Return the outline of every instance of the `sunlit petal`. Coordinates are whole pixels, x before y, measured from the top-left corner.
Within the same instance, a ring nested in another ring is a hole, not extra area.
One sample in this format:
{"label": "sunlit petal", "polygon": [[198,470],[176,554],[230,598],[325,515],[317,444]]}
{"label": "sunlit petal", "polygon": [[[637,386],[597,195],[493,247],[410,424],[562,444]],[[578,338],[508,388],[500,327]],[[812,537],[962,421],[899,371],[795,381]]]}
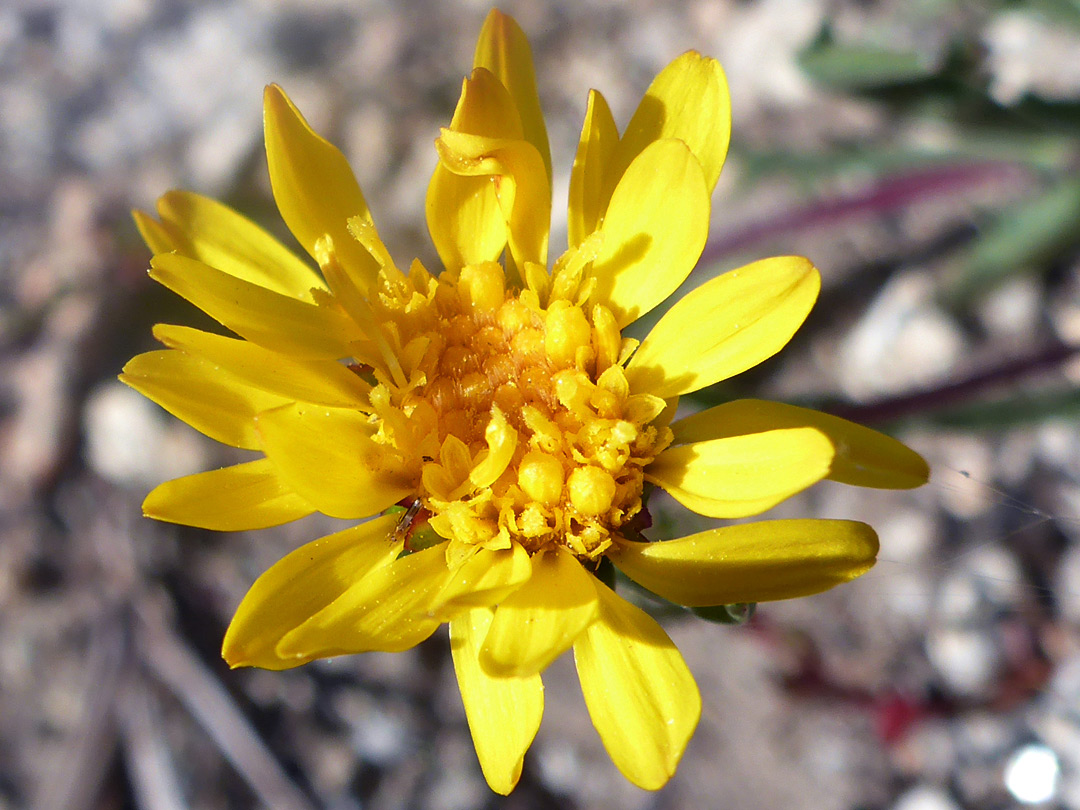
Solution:
{"label": "sunlit petal", "polygon": [[581,632],[596,618],[598,605],[592,577],[569,552],[557,548],[533,560],[532,577],[498,605],[493,621],[480,653],[480,664],[492,675],[503,676],[528,675],[540,672],[572,645]]}
{"label": "sunlit petal", "polygon": [[406,496],[413,488],[403,473],[400,465],[386,447],[373,441],[371,421],[364,414],[344,409],[329,409],[295,403],[259,414],[255,420],[264,451],[282,478],[295,491],[326,515],[342,518],[363,518],[379,512]]}
{"label": "sunlit petal", "polygon": [[741,400],[727,403],[699,412],[672,424],[676,443],[694,442],[760,432],[781,428],[809,427],[818,430],[830,439],[836,451],[828,477],[833,480],[857,486],[897,489],[919,487],[929,479],[929,468],[922,457],[898,441],[882,433],[831,415],[805,408],[762,400]]}
{"label": "sunlit petal", "polygon": [[509,92],[521,121],[523,137],[535,147],[543,159],[549,185],[552,175],[550,151],[546,128],[540,105],[531,49],[525,34],[513,18],[496,9],[491,9],[478,37],[473,66],[487,69],[500,81]]}
{"label": "sunlit petal", "polygon": [[240,604],[225,636],[222,654],[231,667],[255,666],[271,669],[289,668],[308,662],[313,656],[279,656],[274,650],[284,636],[326,607],[371,570],[388,565],[401,549],[390,539],[395,517],[382,517],[306,544],[283,558],[256,580]]}
{"label": "sunlit petal", "polygon": [[865,573],[874,563],[879,545],[874,531],[864,523],[836,520],[778,520],[728,526],[677,539],[659,542],[620,542],[609,555],[616,566],[635,581],[668,600],[688,606],[703,606],[793,598],[821,592]]}
{"label": "sunlit petal", "polygon": [[834,456],[834,447],[825,435],[812,428],[793,428],[698,442],[669,448],[660,454],[646,470],[646,478],[662,487],[679,502],[698,513],[717,518],[735,518],[758,514],[827,476]]}
{"label": "sunlit petal", "polygon": [[612,163],[610,187],[614,187],[625,168],[653,142],[667,138],[678,138],[689,147],[703,168],[709,194],[715,186],[727,153],[731,126],[731,103],[726,79],[719,62],[690,50],[671,62],[653,81],[623,134]]}
{"label": "sunlit petal", "polygon": [[[425,205],[429,233],[444,265],[450,272],[466,265],[498,260],[509,239],[507,222],[492,178],[484,175],[468,176],[449,170],[440,159],[428,187]],[[490,138],[518,139],[522,137],[521,125],[511,96],[490,71],[480,68],[463,82],[462,92],[449,129],[454,132]]]}
{"label": "sunlit petal", "polygon": [[436,143],[440,158],[440,165],[455,174],[467,177],[490,177],[507,231],[508,246],[516,266],[522,267],[526,261],[546,265],[551,201],[550,189],[544,180],[540,155],[532,144],[520,139],[490,138],[446,129]]}
{"label": "sunlit petal", "polygon": [[152,258],[150,276],[179,295],[185,298],[234,332],[266,348],[297,356],[336,359],[350,356],[350,342],[363,338],[358,328],[338,310],[301,301],[238,278],[199,262],[177,254],[163,254]]}
{"label": "sunlit petal", "polygon": [[[293,358],[267,349],[248,341],[233,339],[186,327],[160,324],[154,328],[154,336],[167,346],[204,359],[247,384],[289,400],[298,400],[335,407],[350,407],[363,410],[369,410],[368,397],[372,386],[343,365],[333,360]],[[274,405],[268,405],[258,410],[266,410]]]}
{"label": "sunlit petal", "polygon": [[539,674],[522,677],[498,678],[485,672],[478,659],[481,645],[488,632],[492,619],[491,609],[477,608],[461,614],[450,622],[450,640],[455,670],[475,748],[485,777],[490,787],[499,794],[508,795],[516,785],[520,777],[525,753],[531,744],[539,727],[543,711],[543,686]]}
{"label": "sunlit petal", "polygon": [[432,602],[432,610],[446,615],[463,607],[489,606],[498,603],[530,579],[532,572],[531,558],[520,544],[514,542],[509,549],[488,550],[483,548],[477,549],[471,558],[454,571],[454,575]]}
{"label": "sunlit petal", "polygon": [[772,356],[788,342],[805,319],[816,299],[820,286],[820,275],[809,261],[800,257],[780,257],[760,261],[726,273],[705,283],[682,298],[663,316],[642,343],[628,364],[627,375],[632,391],[649,393],[664,398],[691,392],[741,373]]}
{"label": "sunlit petal", "polygon": [[158,520],[220,531],[238,531],[259,529],[283,524],[313,513],[315,508],[287,487],[266,459],[259,460],[201,473],[165,482],[149,493],[142,505],[144,515]]}
{"label": "sunlit petal", "polygon": [[324,233],[332,238],[341,262],[365,290],[373,283],[378,269],[377,261],[349,234],[347,226],[350,218],[359,216],[370,222],[371,216],[359,185],[346,159],[339,150],[312,130],[298,110],[278,85],[268,85],[264,95],[264,134],[270,178],[275,200],[283,219],[299,242],[316,259],[315,246]]}
{"label": "sunlit petal", "polygon": [[598,282],[592,299],[604,304],[613,312],[620,327],[624,327],[655,307],[673,293],[684,281],[698,261],[708,235],[710,203],[700,165],[682,142],[668,139],[651,144],[630,165],[612,196],[601,229],[604,238],[592,272]]}
{"label": "sunlit petal", "polygon": [[601,585],[597,587],[601,607],[599,618],[582,633],[574,645],[574,655],[587,707],[607,751],[618,768],[631,782],[645,789],[656,790],[663,786],[673,774],[700,717],[701,707],[700,693],[680,653],[660,626],[646,614]]}
{"label": "sunlit petal", "polygon": [[451,575],[446,565],[444,545],[439,545],[398,559],[368,571],[335,599],[283,637],[275,649],[277,656],[311,658],[373,651],[395,652],[411,648],[431,635],[441,622],[430,615],[429,607],[434,596]]}
{"label": "sunlit petal", "polygon": [[570,178],[568,210],[568,238],[570,247],[576,247],[598,227],[606,209],[608,199],[605,195],[605,176],[619,138],[615,122],[607,102],[598,90],[590,90],[588,105]]}
{"label": "sunlit petal", "polygon": [[314,270],[263,229],[231,208],[213,199],[186,191],[169,191],[158,200],[157,209],[162,225],[176,241],[169,248],[224,272],[279,293],[312,302],[311,288],[325,289],[325,285]]}
{"label": "sunlit petal", "polygon": [[246,449],[260,449],[260,444],[255,429],[254,417],[259,412],[285,404],[289,399],[262,390],[223,373],[210,361],[175,350],[158,350],[136,356],[126,364],[119,379],[197,430],[214,439],[228,445]]}

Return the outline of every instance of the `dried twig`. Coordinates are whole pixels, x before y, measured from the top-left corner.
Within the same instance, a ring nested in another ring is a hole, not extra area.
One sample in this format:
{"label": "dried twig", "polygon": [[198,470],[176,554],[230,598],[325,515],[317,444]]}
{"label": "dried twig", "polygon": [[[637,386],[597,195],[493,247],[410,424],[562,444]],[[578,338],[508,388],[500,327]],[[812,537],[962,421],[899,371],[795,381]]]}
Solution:
{"label": "dried twig", "polygon": [[84,810],[94,806],[107,771],[112,763],[117,741],[117,730],[113,711],[119,691],[129,665],[130,638],[120,613],[110,610],[93,625],[87,663],[82,717],[77,725],[79,731],[69,739],[50,769],[34,805],[39,810]]}
{"label": "dried twig", "polygon": [[166,742],[161,733],[161,718],[157,702],[143,679],[133,671],[117,695],[116,714],[122,734],[122,750],[136,806],[142,810],[184,810],[188,807]]}
{"label": "dried twig", "polygon": [[272,753],[219,681],[179,637],[165,627],[142,623],[138,637],[138,648],[141,658],[156,677],[171,690],[206,731],[264,804],[277,810],[313,810],[313,805],[286,773]]}

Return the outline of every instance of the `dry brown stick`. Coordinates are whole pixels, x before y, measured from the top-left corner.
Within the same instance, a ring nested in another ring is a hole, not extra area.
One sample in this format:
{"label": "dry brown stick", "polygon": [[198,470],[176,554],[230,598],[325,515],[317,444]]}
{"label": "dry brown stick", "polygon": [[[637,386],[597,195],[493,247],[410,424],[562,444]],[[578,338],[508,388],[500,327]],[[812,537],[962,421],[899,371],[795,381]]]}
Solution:
{"label": "dry brown stick", "polygon": [[181,639],[165,626],[153,626],[145,622],[140,625],[137,639],[140,657],[156,677],[171,690],[192,715],[203,727],[238,773],[244,778],[263,804],[276,810],[314,810],[313,805],[290,778],[223,686]]}
{"label": "dry brown stick", "polygon": [[161,732],[161,714],[156,699],[137,670],[133,670],[117,694],[116,717],[121,731],[122,751],[136,806],[142,810],[187,810],[189,805],[184,798],[179,779],[171,758],[168,745]]}
{"label": "dry brown stick", "polygon": [[130,663],[130,647],[128,634],[119,611],[110,611],[100,617],[92,629],[88,660],[85,669],[86,675],[82,715],[76,734],[63,746],[57,759],[47,771],[33,806],[39,810],[84,810],[95,806],[105,776],[113,760],[117,739],[116,721],[113,712],[117,695]]}

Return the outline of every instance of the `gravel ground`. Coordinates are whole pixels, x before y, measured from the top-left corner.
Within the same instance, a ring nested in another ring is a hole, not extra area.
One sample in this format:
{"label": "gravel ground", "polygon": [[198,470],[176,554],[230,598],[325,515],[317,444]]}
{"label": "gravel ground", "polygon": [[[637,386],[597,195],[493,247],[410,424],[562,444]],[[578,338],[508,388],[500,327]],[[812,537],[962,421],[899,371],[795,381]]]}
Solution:
{"label": "gravel ground", "polygon": [[[449,119],[486,5],[479,2],[84,0],[10,0],[0,8],[0,716],[0,808],[419,808],[785,808],[797,810],[1006,808],[1046,788],[1045,807],[1080,808],[1080,438],[1074,421],[1057,416],[979,430],[918,419],[918,398],[1021,357],[1025,384],[1040,390],[1076,386],[1080,368],[1066,347],[1080,340],[1080,267],[1064,254],[1049,274],[1019,276],[957,308],[941,302],[954,247],[978,233],[981,210],[1022,200],[1037,182],[1007,159],[918,194],[873,169],[806,176],[755,171],[754,154],[816,155],[840,143],[866,148],[964,145],[949,117],[899,117],[864,96],[826,92],[800,69],[795,58],[829,23],[833,36],[938,54],[957,39],[975,42],[992,97],[1005,108],[1028,96],[1061,103],[1080,100],[1080,33],[1016,5],[809,0],[505,2],[532,38],[556,166],[555,199],[563,199],[588,87],[600,87],[624,123],[653,74],[676,54],[694,46],[723,60],[735,106],[735,143],[715,200],[713,246],[691,283],[750,258],[790,252],[810,255],[823,271],[822,303],[792,345],[740,389],[778,398],[828,400],[870,420],[896,426],[882,400],[907,417],[901,434],[933,464],[933,482],[915,493],[869,493],[823,485],[777,509],[774,516],[855,517],[873,522],[882,537],[882,560],[863,580],[818,597],[763,606],[747,626],[729,629],[680,615],[664,620],[702,687],[705,714],[675,779],[655,795],[622,781],[588,722],[570,660],[558,660],[546,676],[548,708],[519,789],[505,800],[488,792],[472,751],[443,632],[411,652],[321,661],[291,672],[227,671],[217,652],[230,614],[253,579],[286,551],[339,525],[318,516],[266,532],[218,535],[144,521],[138,503],[159,481],[227,462],[229,454],[114,381],[125,359],[149,347],[152,322],[195,322],[195,313],[148,281],[148,257],[127,214],[174,186],[220,196],[281,233],[268,193],[260,136],[261,87],[276,80],[351,160],[393,255],[434,263],[421,213],[437,127]],[[657,524],[685,534],[692,526],[660,505]]]}

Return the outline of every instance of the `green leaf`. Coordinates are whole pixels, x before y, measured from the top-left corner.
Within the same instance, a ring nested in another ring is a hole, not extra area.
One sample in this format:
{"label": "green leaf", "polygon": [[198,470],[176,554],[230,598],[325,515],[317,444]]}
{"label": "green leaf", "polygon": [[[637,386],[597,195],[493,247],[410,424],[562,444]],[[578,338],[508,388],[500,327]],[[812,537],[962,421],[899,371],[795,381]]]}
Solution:
{"label": "green leaf", "polygon": [[838,90],[849,91],[891,87],[922,81],[937,76],[945,66],[946,54],[895,50],[871,44],[847,43],[836,42],[827,26],[816,39],[798,55],[798,65],[815,81]]}
{"label": "green leaf", "polygon": [[947,296],[957,303],[963,303],[1012,275],[1031,271],[1043,263],[1080,243],[1080,180],[1069,178],[1058,183],[1047,190],[1008,207],[996,214],[959,260],[954,279],[948,286]]}
{"label": "green leaf", "polygon": [[756,611],[756,603],[733,603],[735,604],[704,607],[698,607],[690,608],[690,612],[702,619],[715,623],[730,625],[741,625],[747,623]]}

